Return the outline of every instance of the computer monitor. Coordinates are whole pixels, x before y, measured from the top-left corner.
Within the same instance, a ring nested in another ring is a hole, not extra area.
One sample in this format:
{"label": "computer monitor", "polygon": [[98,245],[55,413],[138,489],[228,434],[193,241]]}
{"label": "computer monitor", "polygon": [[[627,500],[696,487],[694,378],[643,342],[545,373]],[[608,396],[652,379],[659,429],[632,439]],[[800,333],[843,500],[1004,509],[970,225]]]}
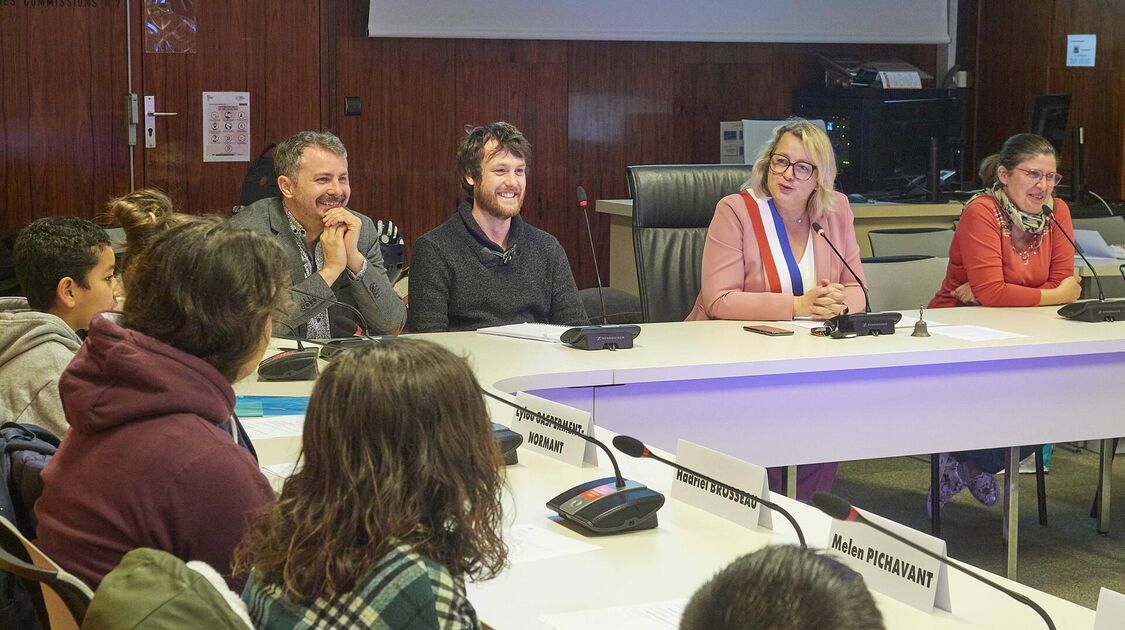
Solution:
{"label": "computer monitor", "polygon": [[1068,121],[1071,98],[1070,94],[1037,95],[1029,108],[1027,128],[1029,132],[1042,136],[1053,144],[1057,152],[1061,152],[1068,125]]}

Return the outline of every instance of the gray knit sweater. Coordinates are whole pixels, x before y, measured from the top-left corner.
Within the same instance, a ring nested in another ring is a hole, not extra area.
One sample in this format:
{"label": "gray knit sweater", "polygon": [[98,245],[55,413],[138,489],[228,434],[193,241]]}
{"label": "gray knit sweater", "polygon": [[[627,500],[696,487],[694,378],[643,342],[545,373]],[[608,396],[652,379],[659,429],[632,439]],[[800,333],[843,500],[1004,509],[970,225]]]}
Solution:
{"label": "gray knit sweater", "polygon": [[565,252],[554,236],[525,223],[519,216],[513,217],[509,234],[509,247],[506,251],[486,237],[473,217],[469,203],[463,203],[455,214],[443,224],[421,236],[413,245],[411,257],[408,331],[413,332],[432,332],[456,330],[474,330],[482,327],[530,322],[585,326],[589,321],[580,300]]}

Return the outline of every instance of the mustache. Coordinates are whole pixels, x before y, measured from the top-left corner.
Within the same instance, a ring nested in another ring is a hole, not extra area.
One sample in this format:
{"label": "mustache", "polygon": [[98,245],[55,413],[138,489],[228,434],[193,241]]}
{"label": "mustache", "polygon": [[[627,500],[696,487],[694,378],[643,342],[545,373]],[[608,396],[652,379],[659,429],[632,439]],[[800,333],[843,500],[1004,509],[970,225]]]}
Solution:
{"label": "mustache", "polygon": [[317,198],[316,203],[322,205],[341,206],[346,202],[346,197],[342,196],[324,195]]}

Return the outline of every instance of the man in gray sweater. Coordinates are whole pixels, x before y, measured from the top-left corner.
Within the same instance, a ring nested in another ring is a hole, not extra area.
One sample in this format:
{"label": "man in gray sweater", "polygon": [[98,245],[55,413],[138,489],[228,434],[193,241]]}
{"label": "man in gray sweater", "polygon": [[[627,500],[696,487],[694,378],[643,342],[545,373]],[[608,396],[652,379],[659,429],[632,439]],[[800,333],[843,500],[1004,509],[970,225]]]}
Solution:
{"label": "man in gray sweater", "polygon": [[482,327],[529,322],[584,326],[589,323],[577,290],[565,252],[555,237],[524,222],[519,215],[526,192],[526,163],[530,155],[530,144],[520,131],[506,122],[496,122],[471,130],[458,148],[457,163],[459,179],[470,200],[462,203],[451,219],[417,239],[411,252],[409,329],[412,333],[478,329]]}
{"label": "man in gray sweater", "polygon": [[[406,307],[394,291],[386,274],[375,226],[371,219],[346,207],[350,194],[346,148],[337,136],[327,132],[303,131],[281,142],[275,151],[275,167],[282,196],[260,200],[246,207],[232,219],[233,223],[271,236],[281,244],[290,263],[293,308],[274,321],[280,324],[276,334],[299,336],[312,339],[355,335],[358,324],[365,324],[373,330],[363,332],[393,334],[401,330],[406,319]],[[363,315],[357,323],[351,310],[335,303],[351,305]]]}

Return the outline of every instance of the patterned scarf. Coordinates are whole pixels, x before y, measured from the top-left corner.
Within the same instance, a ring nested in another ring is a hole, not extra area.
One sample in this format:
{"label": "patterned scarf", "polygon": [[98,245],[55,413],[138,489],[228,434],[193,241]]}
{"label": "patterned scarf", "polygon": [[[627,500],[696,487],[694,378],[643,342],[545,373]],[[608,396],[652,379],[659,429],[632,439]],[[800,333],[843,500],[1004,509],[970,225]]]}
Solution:
{"label": "patterned scarf", "polygon": [[[993,186],[979,194],[989,196],[996,200],[1011,224],[1020,226],[1026,232],[1032,235],[1041,235],[1046,229],[1050,221],[1044,213],[1033,214],[1022,211],[1008,197],[1002,183],[997,181]],[[1045,205],[1053,209],[1053,198],[1049,196]]]}

